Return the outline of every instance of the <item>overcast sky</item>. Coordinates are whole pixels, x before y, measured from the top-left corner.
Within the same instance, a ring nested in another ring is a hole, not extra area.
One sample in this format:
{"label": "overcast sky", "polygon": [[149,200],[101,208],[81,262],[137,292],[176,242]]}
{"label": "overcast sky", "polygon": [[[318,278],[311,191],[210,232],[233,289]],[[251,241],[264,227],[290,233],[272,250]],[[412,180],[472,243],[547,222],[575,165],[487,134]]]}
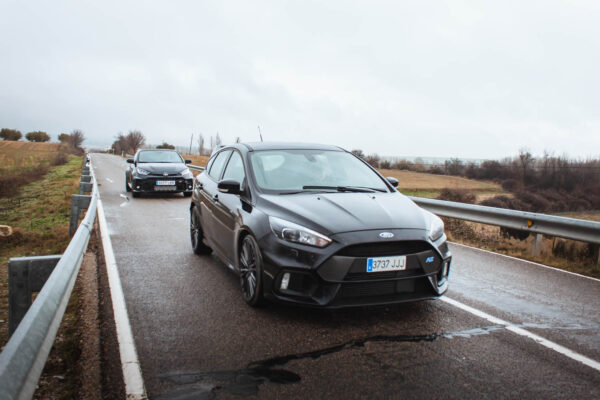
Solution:
{"label": "overcast sky", "polygon": [[498,158],[516,154],[523,146],[540,155],[545,149],[574,157],[600,156],[600,1],[388,1],[148,1],[32,1],[0,0],[0,126],[27,131],[43,130],[53,135],[78,129],[84,130],[88,144],[111,144],[117,133],[139,128],[151,143],[189,144],[191,133],[209,136],[219,132],[227,143],[239,136],[244,141],[257,141],[259,124],[265,140],[323,142],[382,155]]}

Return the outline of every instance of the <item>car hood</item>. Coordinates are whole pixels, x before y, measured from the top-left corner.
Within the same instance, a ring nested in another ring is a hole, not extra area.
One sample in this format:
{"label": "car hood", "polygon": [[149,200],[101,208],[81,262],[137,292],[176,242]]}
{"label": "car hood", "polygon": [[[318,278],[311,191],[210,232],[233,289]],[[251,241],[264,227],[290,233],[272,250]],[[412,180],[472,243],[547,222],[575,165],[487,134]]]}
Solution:
{"label": "car hood", "polygon": [[425,212],[408,198],[399,193],[327,193],[311,194],[305,193],[289,195],[262,195],[268,214],[295,222],[328,235],[345,232],[381,229],[429,229],[428,217]]}
{"label": "car hood", "polygon": [[186,168],[186,165],[182,163],[138,163],[137,166],[153,174],[162,175],[165,173],[170,174],[175,174],[179,173]]}

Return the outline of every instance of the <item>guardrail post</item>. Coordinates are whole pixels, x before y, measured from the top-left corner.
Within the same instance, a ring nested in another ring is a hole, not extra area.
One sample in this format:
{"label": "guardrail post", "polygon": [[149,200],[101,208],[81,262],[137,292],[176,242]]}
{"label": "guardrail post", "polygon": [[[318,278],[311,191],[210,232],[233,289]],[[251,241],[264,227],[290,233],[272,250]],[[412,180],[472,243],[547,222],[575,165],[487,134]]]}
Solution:
{"label": "guardrail post", "polygon": [[11,258],[8,265],[9,275],[9,337],[12,335],[27,312],[32,302],[32,293],[39,292],[54,269],[62,255],[51,255],[49,256]]}
{"label": "guardrail post", "polygon": [[535,234],[534,237],[532,247],[532,256],[539,256],[541,252],[543,235],[541,234]]}
{"label": "guardrail post", "polygon": [[81,195],[76,194],[72,195],[71,208],[69,230],[69,235],[73,237],[73,235],[77,229],[80,213],[82,209],[87,209],[90,203],[91,199],[91,195]]}
{"label": "guardrail post", "polygon": [[79,186],[79,194],[82,195],[85,193],[93,192],[92,191],[93,187],[93,183],[89,182],[81,182]]}

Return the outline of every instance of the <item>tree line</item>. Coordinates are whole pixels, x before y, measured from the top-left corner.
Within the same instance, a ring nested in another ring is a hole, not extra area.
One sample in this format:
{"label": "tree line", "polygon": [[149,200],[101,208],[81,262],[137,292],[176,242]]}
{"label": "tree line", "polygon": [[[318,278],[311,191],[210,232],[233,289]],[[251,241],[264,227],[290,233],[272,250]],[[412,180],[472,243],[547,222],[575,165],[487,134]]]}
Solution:
{"label": "tree line", "polygon": [[[479,163],[468,162],[455,158],[447,160],[442,164],[427,164],[417,159],[415,161],[401,160],[393,162],[383,159],[376,154],[366,155],[360,150],[351,151],[376,168],[405,170],[463,177],[473,179],[492,181],[499,183],[505,191],[510,192],[512,196],[499,196],[483,201],[483,205],[537,212],[554,212],[600,210],[600,159],[575,160],[545,152],[542,156],[536,157],[528,150],[522,148],[517,155],[499,160],[490,160]],[[451,200],[467,202],[473,202],[475,197],[466,195],[459,199],[460,195],[455,193]]]}
{"label": "tree line", "polygon": [[[128,154],[133,154],[142,147],[146,145],[146,137],[140,130],[131,130],[126,134],[118,133],[111,147],[112,151],[117,154],[125,153]],[[185,153],[193,154],[197,152],[198,155],[209,155],[214,148],[222,145],[222,140],[218,131],[215,136],[209,136],[207,141],[202,133],[196,135],[192,135],[189,146],[178,146],[179,149],[185,148]],[[176,149],[176,146],[163,141],[163,143],[155,147],[158,149]],[[235,142],[240,141],[239,136]]]}

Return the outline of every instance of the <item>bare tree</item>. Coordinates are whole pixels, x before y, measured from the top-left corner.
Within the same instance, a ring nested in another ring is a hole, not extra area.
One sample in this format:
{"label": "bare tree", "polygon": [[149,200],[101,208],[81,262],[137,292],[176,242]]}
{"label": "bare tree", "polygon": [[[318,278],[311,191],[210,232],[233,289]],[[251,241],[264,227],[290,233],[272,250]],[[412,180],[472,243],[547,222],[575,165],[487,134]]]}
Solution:
{"label": "bare tree", "polygon": [[126,137],[123,133],[119,132],[117,135],[116,139],[113,143],[112,148],[114,150],[115,154],[120,154],[126,152],[128,152],[128,142]]}
{"label": "bare tree", "polygon": [[133,152],[131,153],[135,153],[141,146],[145,144],[146,140],[145,136],[143,135],[141,131],[135,130],[131,131],[130,130],[127,136],[126,135],[126,140],[128,149],[127,150]]}
{"label": "bare tree", "polygon": [[69,142],[68,142],[71,147],[75,149],[82,149],[81,144],[85,141],[85,137],[82,131],[80,130],[74,130],[70,135]]}
{"label": "bare tree", "polygon": [[533,156],[529,150],[525,148],[519,150],[518,160],[521,171],[522,177],[523,182],[527,184],[529,181],[530,175],[530,171],[533,167],[533,165],[535,160]]}
{"label": "bare tree", "polygon": [[215,143],[215,147],[217,147],[221,146],[222,142],[221,138],[218,132],[216,134]]}
{"label": "bare tree", "polygon": [[235,143],[240,143],[241,141],[240,137],[238,137],[240,136],[236,137]]}
{"label": "bare tree", "polygon": [[203,155],[204,151],[204,138],[202,133],[199,133],[197,140],[198,146],[198,151],[199,155]]}

